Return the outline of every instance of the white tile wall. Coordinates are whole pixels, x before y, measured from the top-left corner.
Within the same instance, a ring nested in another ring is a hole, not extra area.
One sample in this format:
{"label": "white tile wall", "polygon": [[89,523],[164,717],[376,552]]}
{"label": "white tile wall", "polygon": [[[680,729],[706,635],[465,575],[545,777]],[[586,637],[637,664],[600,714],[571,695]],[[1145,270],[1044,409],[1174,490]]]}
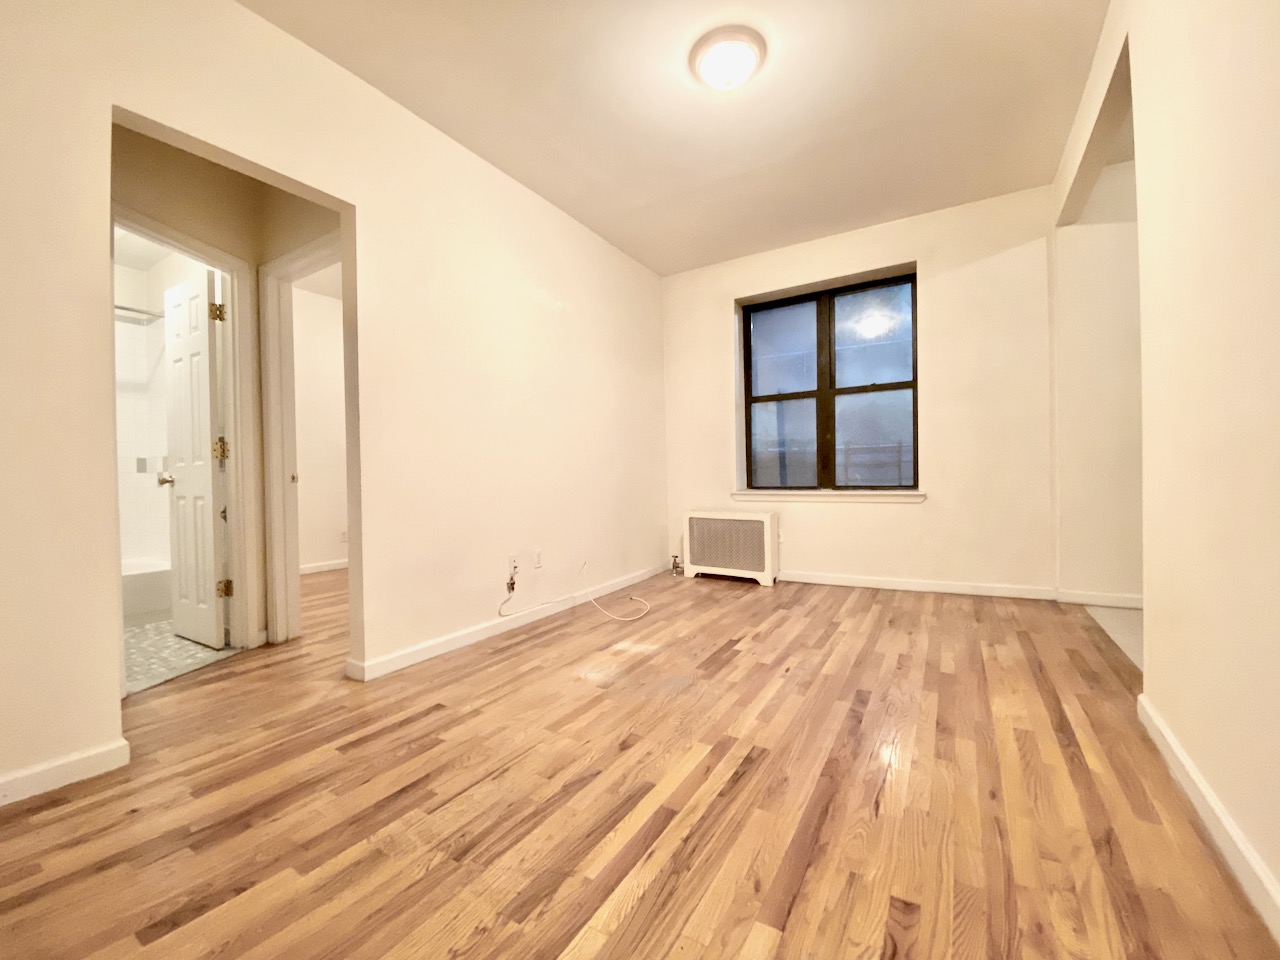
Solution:
{"label": "white tile wall", "polygon": [[[156,474],[163,469],[168,446],[167,399],[164,320],[156,320],[144,326],[120,321],[115,323],[117,386],[117,448],[119,479],[122,560],[156,560],[168,565],[170,556],[168,488],[157,486]],[[173,253],[146,271],[115,265],[115,303],[163,312],[165,291],[181,283],[205,284],[206,267],[178,253]],[[138,459],[146,459],[145,472],[138,472]]]}
{"label": "white tile wall", "polygon": [[[156,322],[146,326],[115,321],[117,385],[117,443],[122,559],[152,559],[169,561],[169,499],[167,489],[156,485],[156,473],[162,469],[167,452],[167,411],[165,394],[163,322]],[[145,472],[138,472],[139,459],[145,459]]]}

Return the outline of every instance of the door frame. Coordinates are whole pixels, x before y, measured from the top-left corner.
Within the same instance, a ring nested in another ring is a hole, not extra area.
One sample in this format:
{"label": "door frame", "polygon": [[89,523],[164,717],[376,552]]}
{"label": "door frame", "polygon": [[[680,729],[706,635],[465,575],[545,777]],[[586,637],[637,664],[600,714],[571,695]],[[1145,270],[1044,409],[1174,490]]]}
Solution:
{"label": "door frame", "polygon": [[[325,235],[260,267],[261,315],[263,443],[267,605],[267,640],[275,644],[301,635],[299,530],[296,487],[297,458],[292,295],[294,282],[343,260],[342,230]],[[348,531],[359,529],[352,521],[352,489],[348,483]],[[347,435],[346,454],[350,472],[353,439]],[[344,302],[348,300],[344,276]]]}
{"label": "door frame", "polygon": [[[255,271],[249,263],[119,203],[112,202],[112,224],[171,248],[231,277],[231,292],[222,297],[232,308],[230,328],[224,330],[224,358],[219,375],[221,426],[219,433],[227,439],[232,454],[225,474],[228,511],[226,550],[228,573],[235,585],[226,620],[232,647],[256,647],[266,642],[267,634],[263,628],[264,574],[260,550],[252,549],[256,531],[261,528],[260,511],[262,473],[257,410],[259,404],[258,295]],[[122,668],[122,695],[125,684]]]}

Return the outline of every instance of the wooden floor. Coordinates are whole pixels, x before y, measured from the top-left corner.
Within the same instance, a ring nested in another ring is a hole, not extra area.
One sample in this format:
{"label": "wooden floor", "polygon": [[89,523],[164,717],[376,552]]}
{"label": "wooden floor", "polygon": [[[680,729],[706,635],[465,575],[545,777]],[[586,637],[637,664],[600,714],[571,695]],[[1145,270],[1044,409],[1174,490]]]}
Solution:
{"label": "wooden floor", "polygon": [[1137,675],[1080,606],[779,583],[773,590],[729,581],[655,578],[632,590],[652,601],[652,614],[634,624],[608,621],[589,605],[365,685],[345,680],[345,589],[342,574],[317,574],[305,582],[306,638],[293,644],[250,652],[128,699],[124,718],[135,761],[128,768],[0,811],[0,956],[7,958],[549,958],[1180,958],[1274,960],[1280,953],[1220,862],[1134,716]]}

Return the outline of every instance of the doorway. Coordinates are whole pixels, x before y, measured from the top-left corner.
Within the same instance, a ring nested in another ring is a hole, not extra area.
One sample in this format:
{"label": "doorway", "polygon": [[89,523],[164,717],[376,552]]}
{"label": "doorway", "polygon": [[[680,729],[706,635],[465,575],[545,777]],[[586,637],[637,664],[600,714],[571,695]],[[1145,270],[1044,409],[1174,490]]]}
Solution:
{"label": "doorway", "polygon": [[218,358],[224,345],[216,320],[230,285],[230,275],[157,240],[119,224],[113,228],[113,315],[115,338],[118,486],[122,574],[124,693],[134,693],[231,655],[226,598],[226,533],[223,527],[228,490],[217,456],[220,438],[225,445]]}
{"label": "doorway", "polygon": [[1052,325],[1056,525],[1059,599],[1086,605],[1093,618],[1140,671],[1143,667],[1143,499],[1141,319],[1138,258],[1137,164],[1127,45],[1121,49],[1103,101],[1051,236],[1052,279],[1054,294]]}
{"label": "doorway", "polygon": [[268,636],[287,640],[302,634],[302,578],[347,569],[350,545],[349,462],[346,433],[351,405],[347,394],[348,366],[344,312],[342,246],[339,234],[331,234],[262,266],[260,272],[263,373],[264,444],[268,575]]}
{"label": "doorway", "polygon": [[301,576],[347,569],[348,564],[343,323],[341,263],[336,262],[292,283],[292,329],[295,426],[295,461],[297,478],[298,556]]}
{"label": "doorway", "polygon": [[[222,318],[211,323],[210,432],[217,484],[201,496],[200,507],[212,506],[212,543],[222,552],[200,568],[201,582],[212,584],[218,617],[210,650],[245,649],[301,636],[299,605],[300,548],[308,551],[308,569],[349,563],[349,573],[335,568],[324,576],[341,579],[347,605],[352,658],[363,654],[363,622],[360,535],[358,382],[354,293],[355,211],[349,204],[117,108],[112,129],[112,208],[114,225],[214,269],[213,285],[203,288]],[[330,542],[316,551],[299,543],[298,512],[299,468],[296,449],[293,344],[280,342],[273,303],[281,291],[288,293],[287,320],[291,322],[293,283],[331,267],[316,283],[330,283],[327,305],[341,303],[340,324],[320,322],[323,332],[309,324],[298,336],[329,344],[329,365],[320,378],[341,409],[327,409],[323,448],[333,453],[332,461],[317,468],[305,465],[303,509],[309,518],[325,513],[306,497],[329,480],[328,512],[318,525]],[[167,491],[184,486],[178,470],[151,479]],[[174,623],[172,634],[188,637],[197,630]],[[288,384],[288,403],[276,399],[284,382]],[[283,420],[288,419],[288,444],[281,443]],[[275,601],[281,595],[292,595],[290,604]],[[122,693],[128,690],[122,663]],[[183,568],[170,565],[170,578]],[[148,308],[163,315],[163,305]]]}

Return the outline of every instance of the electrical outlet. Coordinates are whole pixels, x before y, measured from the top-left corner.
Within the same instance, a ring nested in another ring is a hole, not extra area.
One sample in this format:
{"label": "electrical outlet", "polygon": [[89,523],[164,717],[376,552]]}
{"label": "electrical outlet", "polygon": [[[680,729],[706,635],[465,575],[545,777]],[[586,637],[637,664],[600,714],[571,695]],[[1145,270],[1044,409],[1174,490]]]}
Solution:
{"label": "electrical outlet", "polygon": [[509,564],[508,569],[509,577],[514,578],[518,570],[517,555],[513,554],[509,556]]}
{"label": "electrical outlet", "polygon": [[539,569],[543,567],[543,561],[542,550],[539,548],[534,551],[534,568]]}
{"label": "electrical outlet", "polygon": [[344,530],[341,533],[340,538],[342,543],[348,543],[348,531]]}

